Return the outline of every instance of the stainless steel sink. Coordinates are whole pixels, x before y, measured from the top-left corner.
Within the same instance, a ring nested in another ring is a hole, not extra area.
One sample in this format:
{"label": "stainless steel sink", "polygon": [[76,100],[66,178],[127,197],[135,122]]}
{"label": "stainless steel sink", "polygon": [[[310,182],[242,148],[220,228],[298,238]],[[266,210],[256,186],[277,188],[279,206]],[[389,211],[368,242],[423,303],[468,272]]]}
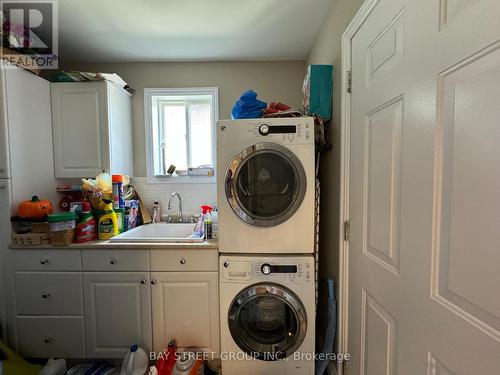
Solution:
{"label": "stainless steel sink", "polygon": [[202,238],[193,237],[194,224],[190,223],[154,223],[152,224],[143,225],[123,233],[110,239],[110,242],[125,242],[160,243],[200,243],[205,240]]}

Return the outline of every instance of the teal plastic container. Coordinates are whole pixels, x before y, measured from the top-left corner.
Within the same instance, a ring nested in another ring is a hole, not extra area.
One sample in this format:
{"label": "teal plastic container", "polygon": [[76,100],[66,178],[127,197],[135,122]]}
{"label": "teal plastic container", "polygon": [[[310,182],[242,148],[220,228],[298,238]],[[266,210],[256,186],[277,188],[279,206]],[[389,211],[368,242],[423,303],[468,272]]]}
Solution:
{"label": "teal plastic container", "polygon": [[319,116],[324,119],[330,119],[332,115],[333,83],[333,65],[309,65],[303,86],[303,107],[308,114]]}

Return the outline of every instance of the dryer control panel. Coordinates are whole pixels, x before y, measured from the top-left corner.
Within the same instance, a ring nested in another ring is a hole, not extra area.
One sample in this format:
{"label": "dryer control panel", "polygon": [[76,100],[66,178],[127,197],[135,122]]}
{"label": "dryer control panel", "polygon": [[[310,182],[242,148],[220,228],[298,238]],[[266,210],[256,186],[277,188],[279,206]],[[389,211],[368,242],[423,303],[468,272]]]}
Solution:
{"label": "dryer control panel", "polygon": [[260,136],[266,139],[277,141],[288,144],[308,142],[314,135],[314,128],[311,129],[310,123],[284,124],[274,124],[267,122],[254,124],[253,130],[253,134],[257,139]]}
{"label": "dryer control panel", "polygon": [[258,142],[273,142],[292,145],[314,144],[314,120],[310,117],[301,117],[299,118],[261,119],[241,120],[234,120],[230,121],[226,120],[218,121],[217,125],[219,145],[225,145],[242,144]]}
{"label": "dryer control panel", "polygon": [[221,275],[222,281],[253,281],[257,282],[264,281],[271,281],[283,283],[305,283],[314,282],[314,258],[310,257],[288,257],[276,258],[266,257],[258,259],[242,259],[245,257],[237,257],[237,259],[230,257],[225,258],[221,256]]}

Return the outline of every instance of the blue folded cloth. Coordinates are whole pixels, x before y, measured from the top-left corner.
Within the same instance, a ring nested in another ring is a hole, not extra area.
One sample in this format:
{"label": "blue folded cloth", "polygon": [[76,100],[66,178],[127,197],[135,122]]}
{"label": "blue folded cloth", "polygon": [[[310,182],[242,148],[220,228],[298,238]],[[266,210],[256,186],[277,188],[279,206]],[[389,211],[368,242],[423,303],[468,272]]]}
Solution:
{"label": "blue folded cloth", "polygon": [[267,107],[267,103],[264,102],[257,99],[257,94],[252,90],[248,90],[241,95],[239,100],[234,104],[231,115],[233,119],[237,119],[260,118],[263,114],[263,110]]}

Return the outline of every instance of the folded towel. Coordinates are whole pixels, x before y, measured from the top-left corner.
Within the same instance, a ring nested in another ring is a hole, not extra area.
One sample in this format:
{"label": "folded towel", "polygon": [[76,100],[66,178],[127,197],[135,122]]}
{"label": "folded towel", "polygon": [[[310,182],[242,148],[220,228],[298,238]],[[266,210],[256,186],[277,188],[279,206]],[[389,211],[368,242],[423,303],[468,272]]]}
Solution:
{"label": "folded towel", "polygon": [[262,117],[263,113],[263,110],[267,107],[266,103],[257,99],[257,94],[252,90],[248,90],[241,95],[239,100],[235,104],[232,110],[232,118],[235,119],[258,118]]}

